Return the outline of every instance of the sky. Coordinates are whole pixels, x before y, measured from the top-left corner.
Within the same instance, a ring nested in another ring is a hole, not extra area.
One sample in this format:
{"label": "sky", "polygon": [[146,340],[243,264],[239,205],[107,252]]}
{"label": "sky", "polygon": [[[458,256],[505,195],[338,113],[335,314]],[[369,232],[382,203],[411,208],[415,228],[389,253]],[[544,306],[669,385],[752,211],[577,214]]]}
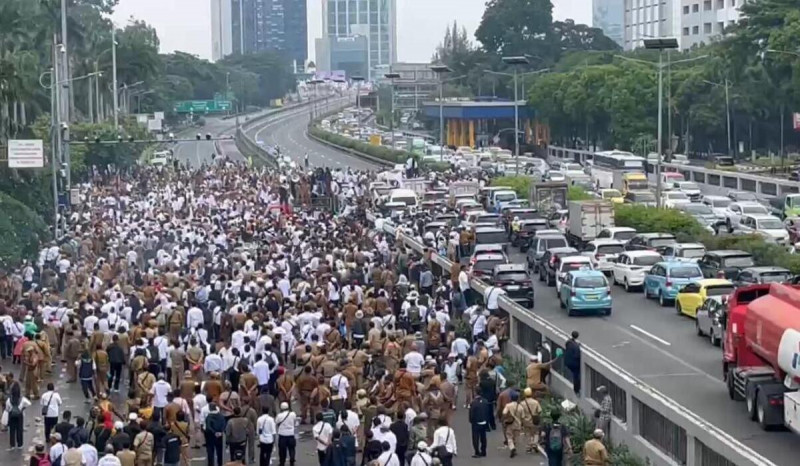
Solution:
{"label": "sky", "polygon": [[[120,0],[113,18],[117,26],[123,26],[131,16],[145,21],[156,28],[161,44],[161,51],[167,53],[178,50],[194,54],[204,58],[211,58],[210,0]],[[428,62],[436,46],[443,39],[445,28],[455,20],[465,26],[471,36],[480,21],[486,0],[397,0],[398,54],[399,61],[412,62]],[[591,0],[553,0],[555,20],[571,18],[580,23],[591,24]],[[321,36],[321,0],[307,0],[309,21],[309,57],[314,60],[313,39]]]}

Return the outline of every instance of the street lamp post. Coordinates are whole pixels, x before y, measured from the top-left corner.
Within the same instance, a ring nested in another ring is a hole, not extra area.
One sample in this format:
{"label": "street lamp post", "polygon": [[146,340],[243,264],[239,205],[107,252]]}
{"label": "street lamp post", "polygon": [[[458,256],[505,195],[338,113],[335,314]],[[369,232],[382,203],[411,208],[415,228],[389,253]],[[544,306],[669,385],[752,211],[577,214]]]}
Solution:
{"label": "street lamp post", "polygon": [[[780,153],[782,168],[785,163],[784,144],[784,117],[785,109],[784,102],[785,101],[781,100],[780,111]],[[764,54],[768,53],[789,55],[800,58],[800,52],[783,50],[771,49],[765,49]]]}
{"label": "street lamp post", "polygon": [[702,81],[705,83],[714,86],[723,87],[725,92],[726,114],[726,120],[727,150],[727,154],[731,156],[733,155],[732,150],[731,127],[731,117],[729,97],[729,86],[730,84],[726,77],[723,84],[704,80]]}
{"label": "street lamp post", "polygon": [[391,139],[392,149],[395,149],[394,121],[394,79],[400,78],[400,74],[395,72],[385,73],[384,77],[390,80],[390,119],[390,125]]}
{"label": "street lamp post", "polygon": [[443,105],[443,86],[444,82],[443,77],[444,73],[448,73],[453,71],[448,66],[442,64],[431,66],[431,70],[436,73],[439,81],[439,123],[440,129],[439,133],[440,139],[440,161],[443,161],[444,149],[443,151],[444,143],[444,128]]}
{"label": "street lamp post", "polygon": [[112,76],[113,98],[113,111],[114,127],[115,131],[118,131],[119,125],[119,98],[118,93],[117,72],[116,49],[116,28],[112,23]]}
{"label": "street lamp post", "polygon": [[356,83],[356,99],[357,113],[360,119],[360,88],[361,84],[365,79],[364,77],[360,76],[353,76],[350,80]]}

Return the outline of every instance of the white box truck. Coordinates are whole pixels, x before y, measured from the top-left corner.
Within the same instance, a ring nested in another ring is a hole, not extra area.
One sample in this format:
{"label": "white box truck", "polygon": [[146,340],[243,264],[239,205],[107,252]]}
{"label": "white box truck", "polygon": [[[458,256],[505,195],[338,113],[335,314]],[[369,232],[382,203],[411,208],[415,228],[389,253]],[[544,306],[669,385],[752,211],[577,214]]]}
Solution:
{"label": "white box truck", "polygon": [[606,228],[615,227],[615,222],[614,209],[612,203],[604,200],[585,200],[583,201],[569,201],[568,206],[568,217],[566,233],[568,241],[577,249],[582,250],[586,243],[596,238],[600,231]]}

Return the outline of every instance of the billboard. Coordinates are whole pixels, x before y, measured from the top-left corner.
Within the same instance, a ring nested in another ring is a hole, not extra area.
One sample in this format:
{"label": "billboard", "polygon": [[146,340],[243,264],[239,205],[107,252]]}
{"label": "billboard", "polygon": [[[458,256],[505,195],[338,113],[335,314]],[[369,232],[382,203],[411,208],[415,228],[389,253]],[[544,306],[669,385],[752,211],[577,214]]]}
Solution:
{"label": "billboard", "polygon": [[9,168],[40,168],[44,167],[43,140],[8,140],[8,164]]}

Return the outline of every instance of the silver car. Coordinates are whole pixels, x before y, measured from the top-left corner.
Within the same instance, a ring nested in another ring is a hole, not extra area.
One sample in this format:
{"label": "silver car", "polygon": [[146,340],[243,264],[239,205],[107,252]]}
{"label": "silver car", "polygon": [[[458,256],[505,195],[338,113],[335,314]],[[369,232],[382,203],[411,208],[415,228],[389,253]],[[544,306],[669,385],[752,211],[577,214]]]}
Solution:
{"label": "silver car", "polygon": [[707,297],[703,304],[697,309],[696,318],[696,328],[699,336],[708,336],[711,344],[718,347],[723,338],[724,329],[723,324],[723,315],[727,310],[725,297],[721,296]]}

